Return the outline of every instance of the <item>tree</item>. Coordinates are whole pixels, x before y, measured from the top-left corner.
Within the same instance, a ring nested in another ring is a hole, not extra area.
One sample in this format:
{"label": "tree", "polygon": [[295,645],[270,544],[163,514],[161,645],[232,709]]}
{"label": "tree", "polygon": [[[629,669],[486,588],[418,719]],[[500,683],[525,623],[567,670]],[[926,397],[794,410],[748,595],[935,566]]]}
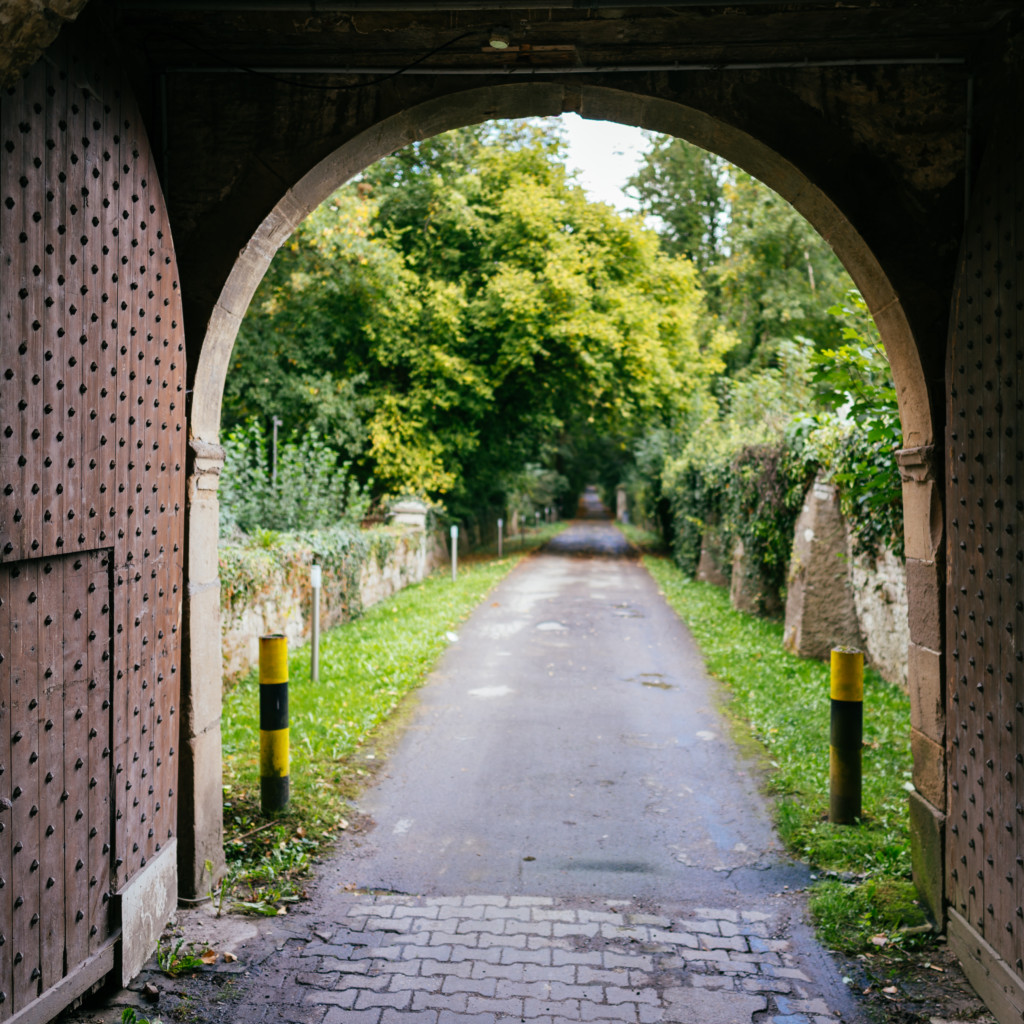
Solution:
{"label": "tree", "polygon": [[652,147],[630,184],[644,212],[655,218],[665,251],[688,254],[699,269],[711,310],[721,319],[723,327],[740,339],[727,360],[732,373],[751,363],[771,365],[778,342],[800,336],[808,338],[821,349],[841,342],[836,322],[826,313],[853,286],[834,253],[801,215],[782,198],[747,173],[680,139],[651,135]]}
{"label": "tree", "polygon": [[445,500],[456,513],[502,504],[527,465],[547,467],[580,484],[578,468],[600,444],[623,453],[650,424],[678,421],[694,396],[722,369],[730,338],[708,321],[698,275],[689,260],[664,254],[654,233],[603,204],[591,203],[567,177],[557,136],[533,123],[466,129],[417,144],[373,166],[358,185],[342,189],[303,226],[275,259],[241,332],[225,405],[227,417],[268,416],[281,407],[304,429],[318,426],[385,496],[414,491]]}

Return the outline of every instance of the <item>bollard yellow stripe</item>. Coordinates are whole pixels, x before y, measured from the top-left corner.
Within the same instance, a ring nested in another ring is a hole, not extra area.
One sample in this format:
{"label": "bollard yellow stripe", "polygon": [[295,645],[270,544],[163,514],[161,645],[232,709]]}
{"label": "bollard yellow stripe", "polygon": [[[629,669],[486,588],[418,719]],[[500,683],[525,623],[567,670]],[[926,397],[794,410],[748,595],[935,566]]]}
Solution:
{"label": "bollard yellow stripe", "polygon": [[863,702],[863,652],[850,648],[836,648],[831,651],[831,699],[855,702]]}
{"label": "bollard yellow stripe", "polygon": [[281,634],[272,634],[259,637],[259,677],[261,683],[282,683],[288,681],[288,663],[287,638]]}
{"label": "bollard yellow stripe", "polygon": [[288,777],[290,766],[289,729],[285,728],[271,731],[261,730],[260,735],[260,777]]}

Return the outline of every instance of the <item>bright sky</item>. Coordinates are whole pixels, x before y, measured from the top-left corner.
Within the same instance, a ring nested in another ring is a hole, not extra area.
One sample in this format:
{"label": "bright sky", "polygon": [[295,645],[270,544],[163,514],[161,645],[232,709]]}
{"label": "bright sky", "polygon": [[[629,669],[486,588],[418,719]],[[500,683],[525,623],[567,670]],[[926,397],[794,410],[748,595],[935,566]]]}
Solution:
{"label": "bright sky", "polygon": [[568,165],[580,171],[579,180],[592,199],[609,203],[621,210],[634,210],[637,206],[622,193],[623,186],[637,168],[641,155],[649,147],[640,129],[611,122],[587,120],[575,114],[566,114],[561,119],[565,127],[568,146]]}

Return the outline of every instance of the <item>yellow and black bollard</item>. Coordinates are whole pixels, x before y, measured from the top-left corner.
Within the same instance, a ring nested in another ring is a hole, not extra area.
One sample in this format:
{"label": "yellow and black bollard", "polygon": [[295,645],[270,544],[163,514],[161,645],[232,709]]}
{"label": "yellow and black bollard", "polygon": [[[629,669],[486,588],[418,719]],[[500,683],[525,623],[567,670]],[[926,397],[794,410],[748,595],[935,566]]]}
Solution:
{"label": "yellow and black bollard", "polygon": [[279,633],[260,637],[259,647],[260,735],[261,802],[263,814],[269,815],[286,810],[289,802],[289,738],[287,638]]}
{"label": "yellow and black bollard", "polygon": [[834,648],[831,653],[830,803],[829,821],[838,824],[852,824],[861,817],[863,714],[863,652],[852,648]]}

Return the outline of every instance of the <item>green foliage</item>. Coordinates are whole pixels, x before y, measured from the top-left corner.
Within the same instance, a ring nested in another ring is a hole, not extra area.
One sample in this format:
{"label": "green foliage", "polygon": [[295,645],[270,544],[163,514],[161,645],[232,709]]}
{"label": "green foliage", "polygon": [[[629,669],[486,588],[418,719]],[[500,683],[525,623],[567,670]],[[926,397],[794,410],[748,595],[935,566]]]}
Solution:
{"label": "green foliage", "polygon": [[276,484],[272,477],[270,444],[262,423],[254,422],[229,433],[224,440],[225,458],[220,487],[220,528],[222,537],[231,537],[239,531],[253,533],[261,530],[284,531],[308,530],[333,526],[342,521],[357,522],[366,514],[367,501],[358,484],[349,474],[349,464],[339,465],[337,453],[312,431],[299,438],[279,441],[276,456]]}
{"label": "green foliage", "polygon": [[920,904],[917,892],[912,882],[906,879],[886,877],[878,879],[870,878],[858,884],[829,880],[816,887],[810,899],[811,913],[820,938],[829,947],[851,955],[881,948],[908,947],[929,941],[930,931],[927,927],[927,916]]}
{"label": "green foliage", "polygon": [[885,931],[891,937],[898,927],[920,923],[924,916],[913,903],[910,882],[909,826],[906,797],[911,771],[909,700],[899,687],[886,682],[871,669],[865,671],[863,778],[863,818],[857,826],[835,826],[828,823],[830,695],[828,665],[788,654],[783,650],[781,625],[735,611],[724,589],[690,581],[668,560],[647,557],[644,562],[668,600],[693,632],[710,672],[727,684],[731,699],[725,707],[742,732],[758,742],[767,772],[767,790],[776,798],[776,817],[781,837],[793,854],[823,872],[842,872],[858,878],[858,885],[815,887],[823,902],[833,900],[835,892],[845,892],[848,916],[840,922],[834,909],[821,913],[838,922],[837,930],[825,933],[825,940],[847,950],[859,949],[870,935]]}
{"label": "green foliage", "polygon": [[291,592],[307,603],[310,599],[309,567],[314,564],[321,566],[324,594],[331,607],[342,609],[345,617],[354,617],[360,613],[359,580],[363,567],[372,559],[383,565],[394,551],[404,532],[391,527],[363,529],[356,525],[341,524],[329,529],[290,533],[262,530],[249,537],[243,535],[230,542],[221,542],[218,549],[222,612],[226,625],[262,596]]}
{"label": "green foliage", "polygon": [[706,319],[702,288],[690,262],[663,254],[654,233],[603,204],[593,203],[567,177],[557,135],[535,123],[513,122],[465,129],[415,144],[369,168],[360,184],[343,188],[304,223],[274,259],[239,333],[225,397],[224,424],[229,428],[279,414],[291,431],[318,430],[365,486],[372,475],[375,497],[412,492],[444,501],[456,519],[483,507],[501,508],[520,491],[520,478],[530,465],[554,471],[573,488],[608,449],[623,451],[651,425],[676,420],[721,368],[732,339]]}
{"label": "green foliage", "polygon": [[121,1019],[122,1024],[162,1024],[161,1020],[157,1018],[151,1019],[138,1016],[137,1011],[131,1007],[126,1007],[122,1010]]}
{"label": "green foliage", "polygon": [[185,939],[179,939],[176,944],[164,946],[162,941],[158,941],[156,955],[157,965],[164,974],[171,978],[175,978],[182,974],[199,969],[204,965],[200,952],[196,952],[196,946],[195,942],[189,942],[187,948],[182,952],[182,948],[185,944]]}
{"label": "green foliage", "polygon": [[666,136],[650,135],[652,146],[630,184],[644,212],[656,218],[664,249],[669,252],[686,254],[697,267],[712,312],[720,318],[722,329],[739,340],[727,358],[732,373],[749,364],[763,365],[775,342],[805,336],[818,348],[839,343],[839,331],[825,312],[850,288],[850,281],[835,255],[808,222],[781,197],[741,170],[687,142]]}
{"label": "green foliage", "polygon": [[902,447],[902,435],[896,391],[882,344],[861,296],[854,292],[828,311],[842,324],[845,344],[836,349],[827,349],[812,356],[814,386],[821,404],[840,417],[848,427],[834,453],[831,475],[840,488],[842,510],[852,525],[856,552],[875,555],[884,547],[889,547],[901,558],[903,553],[903,521],[902,488],[895,452]]}

